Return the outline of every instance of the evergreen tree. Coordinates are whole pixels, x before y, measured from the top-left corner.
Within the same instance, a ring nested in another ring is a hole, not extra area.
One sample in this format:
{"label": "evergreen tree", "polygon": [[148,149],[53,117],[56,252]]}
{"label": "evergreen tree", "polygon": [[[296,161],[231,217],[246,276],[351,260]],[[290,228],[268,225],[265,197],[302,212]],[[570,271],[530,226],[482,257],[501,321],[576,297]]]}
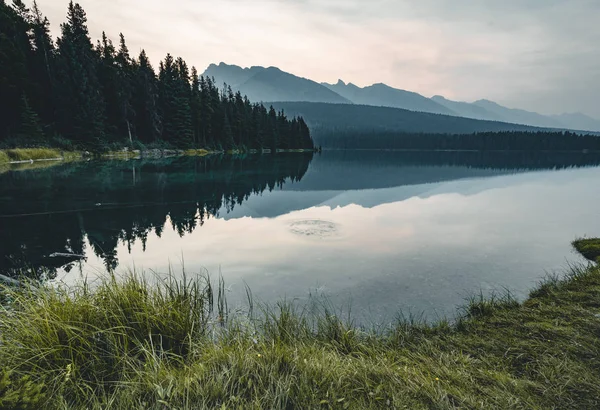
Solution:
{"label": "evergreen tree", "polygon": [[268,142],[269,148],[272,153],[277,153],[276,152],[279,147],[279,136],[277,118],[277,114],[272,105],[269,110],[268,117]]}
{"label": "evergreen tree", "polygon": [[88,31],[86,14],[80,5],[71,1],[68,7],[67,22],[61,25],[61,36],[58,40],[57,77],[57,85],[60,97],[58,121],[60,132],[68,138],[94,150],[100,149],[105,138],[104,127],[104,102],[98,77],[97,69],[99,56],[94,52]]}
{"label": "evergreen tree", "polygon": [[190,103],[190,97],[191,91],[189,83],[189,72],[185,63],[180,57],[175,61],[169,53],[160,66],[159,81],[159,89],[161,113],[164,127],[163,136],[164,140],[176,146],[183,147],[188,147],[192,145],[193,138],[192,129],[192,121]]}
{"label": "evergreen tree", "polygon": [[196,67],[192,67],[191,78],[191,86],[190,103],[193,137],[193,142],[195,146],[201,147],[205,147],[206,143],[203,137],[202,126],[202,94],[200,81]]}
{"label": "evergreen tree", "polygon": [[145,143],[150,143],[157,142],[160,138],[162,125],[158,110],[158,105],[159,95],[157,78],[144,50],[142,50],[137,62],[133,62],[133,69],[132,108],[135,114],[134,125],[136,137],[141,141]]}
{"label": "evergreen tree", "polygon": [[26,145],[35,146],[44,142],[44,135],[40,124],[39,117],[31,107],[24,93],[21,100],[21,112],[20,125],[17,137],[19,137],[21,141],[26,141]]}
{"label": "evergreen tree", "polygon": [[118,91],[118,104],[117,108],[118,112],[118,119],[117,128],[119,135],[126,135],[130,144],[132,141],[132,124],[135,120],[135,112],[132,105],[133,90],[134,67],[126,44],[124,35],[120,33],[119,49],[115,59],[117,71]]}
{"label": "evergreen tree", "polygon": [[28,81],[27,59],[30,50],[28,36],[29,26],[22,16],[1,0],[0,5],[0,95],[2,99],[3,106],[0,112],[0,140],[5,139],[13,135],[19,126],[21,98],[26,89]]}
{"label": "evergreen tree", "polygon": [[53,128],[55,121],[55,110],[56,102],[54,82],[55,60],[55,47],[50,32],[50,22],[41,12],[35,0],[33,3],[31,28],[30,35],[33,48],[32,56],[29,68],[30,76],[34,84],[35,88],[31,95],[31,101],[36,110],[39,114],[42,121],[46,124],[48,128]]}

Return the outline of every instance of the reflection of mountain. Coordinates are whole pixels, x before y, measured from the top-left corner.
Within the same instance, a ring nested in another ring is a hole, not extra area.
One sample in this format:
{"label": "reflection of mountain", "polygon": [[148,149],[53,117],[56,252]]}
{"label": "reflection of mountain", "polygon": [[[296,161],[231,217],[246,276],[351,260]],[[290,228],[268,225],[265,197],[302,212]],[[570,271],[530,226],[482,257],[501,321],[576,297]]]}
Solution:
{"label": "reflection of mountain", "polygon": [[56,268],[65,264],[64,258],[48,258],[54,252],[84,254],[86,234],[95,254],[103,258],[108,269],[117,267],[116,248],[121,241],[130,245],[139,240],[144,244],[151,231],[158,236],[162,234],[167,216],[173,228],[182,236],[202,225],[207,218],[218,214],[221,209],[232,210],[251,195],[281,187],[287,181],[301,179],[307,169],[313,153],[270,156],[250,156],[246,158],[180,158],[162,161],[106,162],[83,163],[62,166],[46,170],[7,173],[0,176],[0,272],[10,273],[28,263],[30,268],[47,267],[54,273]]}
{"label": "reflection of mountain", "polygon": [[[403,200],[416,196],[425,197],[445,189],[454,189],[450,181],[465,181],[537,170],[545,170],[596,165],[600,164],[600,157],[580,154],[553,154],[462,152],[405,152],[383,151],[325,151],[314,159],[306,175],[299,181],[283,185],[282,192],[274,192],[267,196],[253,196],[232,212],[223,215],[227,220],[245,216],[258,217],[276,217],[290,212],[317,206],[335,207],[356,204],[366,207]],[[477,191],[476,182],[470,185],[465,182],[460,186],[466,193],[471,188]]]}
{"label": "reflection of mountain", "polygon": [[460,179],[492,176],[524,171],[587,166],[600,164],[600,155],[596,154],[583,155],[578,153],[569,153],[545,154],[526,152],[424,152],[380,151],[352,151],[325,151],[316,157],[306,175],[299,182],[286,185],[283,189],[304,191],[372,189],[440,182]]}
{"label": "reflection of mountain", "polygon": [[[600,164],[598,156],[567,154],[542,155],[512,153],[508,154],[440,152],[326,151],[314,158],[312,153],[301,154],[255,155],[242,158],[220,157],[198,158],[179,158],[157,161],[107,162],[78,163],[41,170],[10,172],[0,175],[0,273],[11,274],[28,262],[34,268],[47,267],[52,273],[69,261],[64,258],[48,258],[51,253],[97,254],[110,269],[117,266],[117,249],[120,244],[131,246],[138,241],[144,249],[148,236],[160,236],[169,225],[181,236],[192,232],[212,216],[227,218],[254,217],[272,217],[319,205],[335,207],[356,204],[368,207],[418,196],[423,197],[442,192],[476,192],[481,186],[482,178],[520,172]],[[85,249],[88,239],[91,249]]]}

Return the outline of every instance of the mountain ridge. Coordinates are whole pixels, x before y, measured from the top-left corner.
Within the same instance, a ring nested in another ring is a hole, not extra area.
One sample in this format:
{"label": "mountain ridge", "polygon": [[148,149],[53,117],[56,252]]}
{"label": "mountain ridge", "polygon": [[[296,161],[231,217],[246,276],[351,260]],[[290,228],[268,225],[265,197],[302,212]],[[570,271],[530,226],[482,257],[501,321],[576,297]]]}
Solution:
{"label": "mountain ridge", "polygon": [[238,66],[221,63],[219,65],[211,64],[204,73],[205,77],[214,78],[216,83],[225,83],[243,94],[247,95],[249,99],[256,102],[275,101],[295,101],[341,103],[351,104],[352,102],[323,86],[309,79],[296,76],[273,66],[268,67],[256,66],[248,68],[242,68]]}
{"label": "mountain ridge", "polygon": [[378,107],[388,107],[418,112],[447,115],[463,118],[555,129],[566,129],[599,132],[600,128],[600,120],[591,117],[581,113],[566,113],[558,115],[545,115],[530,111],[506,107],[487,99],[482,99],[472,102],[452,101],[438,94],[428,98],[416,92],[395,88],[380,82],[364,87],[360,87],[350,82],[346,83],[340,78],[335,84],[321,83],[286,72],[276,67],[251,66],[246,68],[221,62],[217,65],[211,63],[202,75],[215,79],[216,84],[225,83],[245,95],[251,100],[257,102],[301,102],[362,105]]}
{"label": "mountain ridge", "polygon": [[321,83],[326,87],[351,101],[356,104],[379,106],[383,106],[395,108],[408,109],[412,111],[451,115],[455,113],[453,111],[415,92],[393,88],[383,83],[376,83],[366,87],[359,87],[351,83],[346,84],[341,79],[335,84]]}

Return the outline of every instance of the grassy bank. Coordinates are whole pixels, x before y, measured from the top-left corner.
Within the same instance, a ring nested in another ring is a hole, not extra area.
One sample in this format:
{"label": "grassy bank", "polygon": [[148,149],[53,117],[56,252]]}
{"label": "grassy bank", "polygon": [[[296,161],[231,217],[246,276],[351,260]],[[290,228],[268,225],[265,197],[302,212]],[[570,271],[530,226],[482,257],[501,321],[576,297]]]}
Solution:
{"label": "grassy bank", "polygon": [[58,149],[46,148],[16,148],[14,149],[0,150],[0,163],[4,163],[24,161],[33,161],[55,159],[63,159],[67,160],[80,158],[82,154],[75,152],[66,152]]}
{"label": "grassy bank", "polygon": [[600,269],[594,266],[573,267],[563,278],[549,277],[521,304],[509,296],[471,300],[455,323],[442,322],[432,325],[399,320],[384,331],[375,332],[351,326],[323,308],[310,314],[285,303],[276,306],[250,309],[248,314],[227,314],[222,285],[215,288],[204,278],[179,281],[168,279],[156,287],[133,275],[118,281],[110,277],[93,289],[84,284],[66,289],[49,288],[33,291],[4,291],[10,308],[1,312],[0,329],[0,407],[42,408],[146,408],[167,409],[200,408],[402,408],[414,409],[489,408],[600,408]]}
{"label": "grassy bank", "polygon": [[589,239],[580,239],[573,242],[573,245],[575,249],[588,259],[592,261],[600,262],[600,238],[591,238]]}

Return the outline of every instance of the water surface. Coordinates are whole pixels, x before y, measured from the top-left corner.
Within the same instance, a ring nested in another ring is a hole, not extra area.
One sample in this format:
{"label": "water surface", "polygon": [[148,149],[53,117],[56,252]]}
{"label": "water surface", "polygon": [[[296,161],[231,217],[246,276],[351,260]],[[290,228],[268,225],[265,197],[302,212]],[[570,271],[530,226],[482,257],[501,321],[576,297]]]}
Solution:
{"label": "water surface", "polygon": [[[183,258],[187,272],[207,271],[224,276],[233,302],[242,298],[247,283],[259,299],[270,302],[284,298],[304,301],[312,294],[325,295],[334,306],[351,306],[357,316],[387,321],[400,310],[436,316],[449,315],[472,292],[509,288],[522,298],[547,272],[563,269],[569,261],[580,261],[568,244],[579,235],[599,235],[600,160],[588,155],[559,155],[455,153],[411,153],[360,151],[255,156],[242,157],[178,158],[156,161],[98,162],[67,164],[44,170],[17,171],[0,174],[0,271],[12,276],[24,266],[48,269],[52,280],[70,282],[84,275],[95,275],[108,269],[167,270],[170,263],[177,269]],[[79,262],[63,254],[83,255]]]}

